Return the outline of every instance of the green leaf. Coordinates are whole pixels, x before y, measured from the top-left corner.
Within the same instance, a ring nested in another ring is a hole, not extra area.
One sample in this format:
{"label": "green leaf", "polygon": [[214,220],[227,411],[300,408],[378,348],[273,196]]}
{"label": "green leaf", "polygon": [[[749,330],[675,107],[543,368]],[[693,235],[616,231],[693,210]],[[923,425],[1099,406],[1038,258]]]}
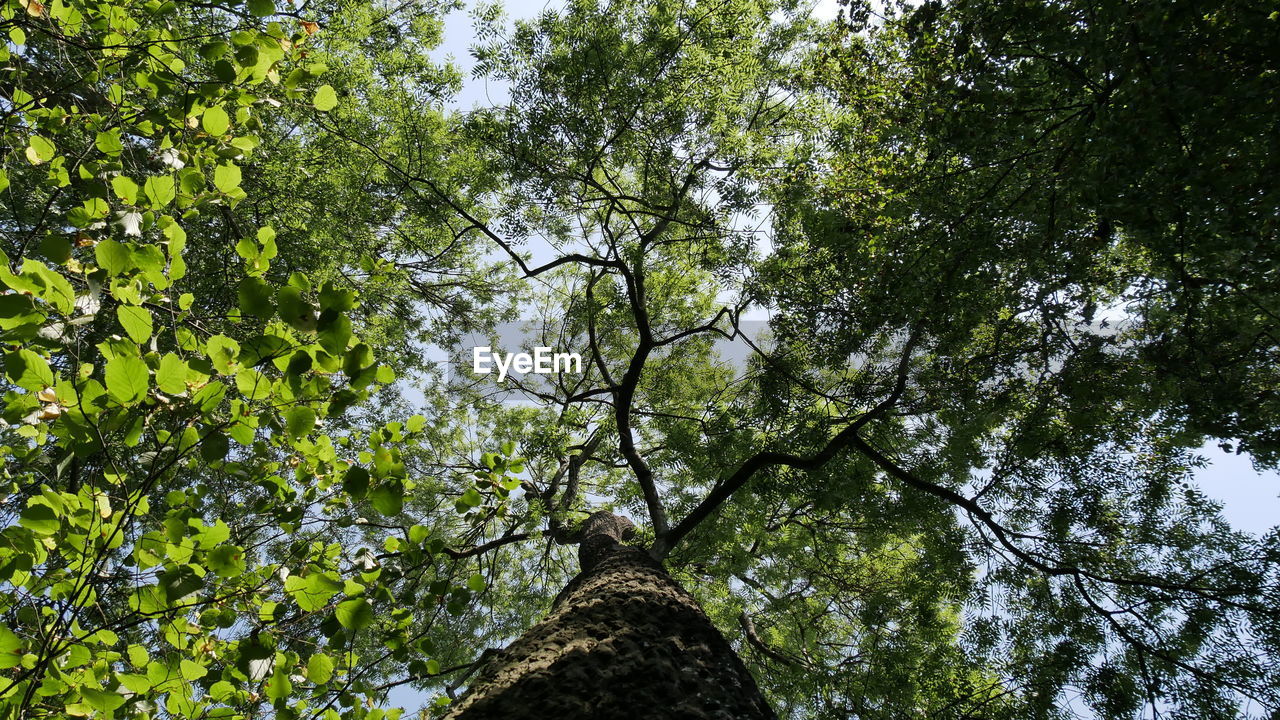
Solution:
{"label": "green leaf", "polygon": [[167,353],[162,357],[156,373],[156,384],[161,391],[171,395],[179,395],[187,390],[186,382],[188,369],[186,362],[180,357],[173,353]]}
{"label": "green leaf", "polygon": [[[139,188],[135,181],[124,175],[118,175],[111,179],[111,185],[117,196],[126,203],[132,205],[137,203],[138,192]],[[107,239],[105,242],[114,242]]]}
{"label": "green leaf", "polygon": [[128,246],[114,240],[106,239],[98,242],[94,249],[97,264],[113,276],[122,274],[133,267],[133,254]]}
{"label": "green leaf", "polygon": [[305,578],[297,576],[289,576],[285,582],[285,589],[303,611],[313,612],[324,607],[335,594],[343,588],[342,583],[330,577],[325,573],[315,572]]}
{"label": "green leaf", "polygon": [[314,429],[316,421],[316,415],[312,408],[300,404],[288,410],[285,414],[286,429],[291,437],[299,439],[307,435]]}
{"label": "green leaf", "polygon": [[33,392],[41,390],[54,384],[54,378],[51,368],[44,358],[31,350],[20,349],[5,356],[5,374],[17,386]]}
{"label": "green leaf", "polygon": [[260,254],[262,257],[269,260],[277,256],[278,250],[275,240],[277,234],[273,227],[265,226],[258,229],[256,236],[258,241],[262,247]]}
{"label": "green leaf", "polygon": [[52,305],[63,314],[70,314],[74,311],[75,293],[67,279],[57,272],[52,270],[43,263],[28,258],[23,264],[23,277],[36,277],[34,293],[37,297]]}
{"label": "green leaf", "polygon": [[332,86],[326,84],[319,87],[316,91],[313,100],[313,104],[316,109],[325,112],[333,109],[337,105],[338,101],[337,96]]}
{"label": "green leaf", "polygon": [[39,535],[51,535],[57,532],[60,526],[61,522],[55,510],[47,505],[40,503],[29,505],[22,511],[19,517],[19,524],[24,527]]}
{"label": "green leaf", "polygon": [[149,370],[140,358],[129,355],[121,355],[107,361],[105,371],[105,384],[109,396],[118,403],[128,406],[136,404],[145,398],[149,385]]}
{"label": "green leaf", "polygon": [[355,307],[356,293],[352,290],[340,288],[330,282],[326,282],[320,292],[319,299],[322,309],[343,312],[351,310]]}
{"label": "green leaf", "polygon": [[227,435],[220,433],[212,433],[203,439],[200,446],[201,457],[207,462],[213,462],[225,460],[230,448],[230,441]]}
{"label": "green leaf", "polygon": [[184,565],[163,572],[158,579],[158,587],[169,606],[175,605],[202,588],[204,583],[201,578],[197,576],[189,566]]}
{"label": "green leaf", "polygon": [[350,468],[345,474],[343,482],[343,490],[357,500],[363,499],[366,495],[368,490],[370,475],[366,469],[358,465]]}
{"label": "green leaf", "polygon": [[234,340],[224,335],[213,335],[206,343],[206,353],[215,370],[223,374],[230,374],[235,370],[240,350],[239,344]]}
{"label": "green leaf", "polygon": [[219,519],[212,525],[202,527],[196,537],[198,543],[201,547],[208,548],[217,546],[227,541],[230,537],[230,528],[223,520]]}
{"label": "green leaf", "polygon": [[221,577],[232,578],[241,575],[246,569],[243,548],[233,545],[220,545],[209,552],[206,559],[209,568]]}
{"label": "green leaf", "polygon": [[136,694],[143,694],[148,692],[152,689],[153,685],[147,677],[141,674],[125,673],[117,673],[116,677],[124,688]]}
{"label": "green leaf", "polygon": [[274,293],[269,285],[259,277],[246,277],[241,281],[238,292],[239,300],[239,307],[243,313],[265,319],[271,318],[275,313],[274,298]]}
{"label": "green leaf", "polygon": [[265,693],[268,698],[272,700],[282,700],[287,698],[292,694],[293,690],[292,684],[288,676],[288,672],[283,669],[277,669],[268,680],[265,686]]}
{"label": "green leaf", "polygon": [[339,622],[343,627],[353,630],[361,630],[371,625],[374,619],[373,609],[366,599],[359,597],[341,603],[336,607],[335,614]]}
{"label": "green leaf", "polygon": [[134,644],[127,648],[127,655],[132,666],[139,669],[145,669],[149,663],[150,659],[146,649],[140,645]]}
{"label": "green leaf", "polygon": [[175,190],[174,179],[169,176],[153,176],[144,181],[143,192],[148,199],[152,208],[161,209],[170,204],[175,199]]}
{"label": "green leaf", "polygon": [[183,658],[180,662],[179,668],[181,677],[186,681],[190,682],[203,677],[209,673],[207,668],[193,661]]}
{"label": "green leaf", "polygon": [[54,145],[50,140],[38,135],[33,135],[29,141],[29,145],[26,152],[26,156],[32,165],[39,165],[52,159],[56,153],[56,149]]}
{"label": "green leaf", "polygon": [[153,330],[153,323],[151,313],[143,307],[119,305],[117,309],[117,318],[132,341],[141,344],[146,343],[151,337]]}
{"label": "green leaf", "polygon": [[261,400],[270,396],[272,388],[272,381],[261,372],[251,368],[245,368],[236,373],[236,389],[248,400]]}
{"label": "green leaf", "polygon": [[375,488],[369,495],[370,502],[377,511],[384,515],[391,516],[399,514],[403,509],[404,491],[403,485],[398,479],[384,483]]}
{"label": "green leaf", "polygon": [[277,294],[277,304],[280,317],[296,329],[304,331],[314,330],[317,322],[314,310],[311,304],[304,299],[301,293],[297,288],[287,285],[281,287]]}
{"label": "green leaf", "polygon": [[217,166],[214,172],[214,183],[218,190],[224,193],[231,193],[239,188],[242,176],[240,168],[233,163],[229,163]]}
{"label": "green leaf", "polygon": [[309,658],[307,664],[307,676],[310,681],[317,685],[322,685],[329,682],[332,676],[334,664],[331,658],[327,655],[323,653],[317,653]]}
{"label": "green leaf", "polygon": [[245,341],[241,350],[239,358],[241,364],[252,367],[257,367],[268,361],[282,357],[288,353],[293,347],[287,339],[278,335],[267,334],[254,337]]}
{"label": "green leaf", "polygon": [[487,584],[484,578],[481,574],[476,573],[469,577],[467,582],[468,588],[477,593],[486,590]]}
{"label": "green leaf", "polygon": [[227,132],[230,122],[228,115],[223,108],[215,106],[208,108],[203,112],[201,122],[202,126],[207,133],[214,136],[221,136]]}
{"label": "green leaf", "polygon": [[0,625],[0,669],[6,669],[20,665],[24,653],[21,638],[6,627]]}
{"label": "green leaf", "polygon": [[96,136],[95,143],[96,147],[102,152],[108,155],[115,156],[119,154],[124,150],[119,129],[113,129],[108,131],[98,132]]}
{"label": "green leaf", "polygon": [[199,55],[206,60],[210,61],[214,61],[222,57],[231,50],[230,44],[222,40],[215,40],[201,46],[198,50]]}
{"label": "green leaf", "polygon": [[84,686],[80,686],[79,691],[85,703],[90,707],[104,713],[110,713],[124,704],[126,698],[118,693],[103,691]]}
{"label": "green leaf", "polygon": [[483,503],[483,499],[480,493],[473,487],[467,489],[458,501],[460,503],[465,507],[477,507]]}
{"label": "green leaf", "polygon": [[344,315],[338,314],[332,310],[327,310],[321,313],[317,326],[319,343],[330,355],[339,355],[345,352],[349,341],[352,336],[352,322]]}
{"label": "green leaf", "polygon": [[226,387],[221,381],[214,381],[203,387],[192,399],[192,403],[199,408],[202,413],[209,413],[218,407],[225,397]]}
{"label": "green leaf", "polygon": [[344,357],[343,362],[343,372],[350,377],[355,377],[359,372],[373,363],[374,358],[372,348],[368,345],[364,343],[360,343],[348,351]]}
{"label": "green leaf", "polygon": [[250,13],[256,17],[264,17],[272,15],[276,12],[275,6],[273,0],[248,0],[247,6]]}

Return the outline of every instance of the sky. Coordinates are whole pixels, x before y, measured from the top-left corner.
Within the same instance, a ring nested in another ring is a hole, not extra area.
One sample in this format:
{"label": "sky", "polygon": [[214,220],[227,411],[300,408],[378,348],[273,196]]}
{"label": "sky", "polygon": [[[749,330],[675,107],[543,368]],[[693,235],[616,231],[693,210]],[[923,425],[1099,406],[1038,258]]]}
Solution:
{"label": "sky", "polygon": [[[1273,471],[1262,473],[1255,471],[1248,457],[1226,453],[1210,442],[1199,451],[1210,463],[1197,473],[1198,484],[1205,494],[1222,503],[1224,516],[1236,529],[1258,535],[1264,534],[1280,522],[1280,475]],[[463,70],[464,87],[452,104],[460,109],[503,102],[506,97],[506,90],[503,84],[474,79],[470,73],[473,63],[469,49],[475,38],[471,19],[466,10],[450,14],[446,19],[444,41],[434,54],[438,60],[451,59]],[[528,18],[560,4],[557,0],[534,0],[506,3],[508,19]],[[392,692],[388,702],[413,710],[430,701],[430,696],[403,686]],[[814,5],[814,16],[824,19],[833,18],[839,10],[836,0],[821,0]]]}

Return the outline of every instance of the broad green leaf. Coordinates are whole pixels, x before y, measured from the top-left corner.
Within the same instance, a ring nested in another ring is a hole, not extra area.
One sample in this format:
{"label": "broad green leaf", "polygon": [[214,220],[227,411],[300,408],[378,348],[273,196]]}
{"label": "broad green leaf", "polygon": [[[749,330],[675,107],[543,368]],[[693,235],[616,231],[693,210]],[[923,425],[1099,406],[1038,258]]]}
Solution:
{"label": "broad green leaf", "polygon": [[354,630],[361,630],[372,624],[374,619],[373,609],[366,599],[362,597],[358,597],[340,603],[335,610],[335,614],[339,622],[343,627]]}
{"label": "broad green leaf", "polygon": [[204,130],[209,134],[215,136],[221,136],[227,132],[230,122],[230,120],[226,112],[223,108],[215,106],[205,109],[202,115],[201,123]]}
{"label": "broad green leaf", "polygon": [[175,188],[173,176],[151,176],[144,182],[143,191],[153,209],[162,209],[171,203],[175,197]]}
{"label": "broad green leaf", "polygon": [[293,691],[293,688],[287,672],[282,669],[277,669],[267,681],[265,687],[265,695],[272,700],[282,700],[288,698]]}
{"label": "broad green leaf", "polygon": [[260,371],[250,368],[245,368],[236,373],[236,389],[248,400],[261,400],[270,396],[272,388],[272,381]]}
{"label": "broad green leaf", "polygon": [[127,698],[117,693],[99,690],[81,685],[79,691],[84,701],[87,705],[100,712],[109,713],[122,706]]}
{"label": "broad green leaf", "polygon": [[40,355],[30,350],[20,349],[5,356],[5,375],[17,386],[30,391],[35,392],[54,384],[54,377],[48,362]]}
{"label": "broad green leaf", "polygon": [[297,288],[287,285],[281,287],[277,294],[277,304],[280,317],[296,329],[304,331],[314,330],[317,322],[313,306],[303,298],[301,293]]}
{"label": "broad green leaf", "polygon": [[24,653],[21,638],[6,627],[0,625],[0,669],[6,669],[17,666],[21,661]]}
{"label": "broad green leaf", "polygon": [[359,500],[364,498],[368,491],[370,476],[366,469],[358,465],[350,467],[345,474],[343,482],[343,489],[354,499]]}
{"label": "broad green leaf", "polygon": [[193,661],[183,658],[180,662],[180,674],[183,679],[189,682],[196,680],[208,674],[207,668]]}
{"label": "broad green leaf", "polygon": [[105,386],[110,397],[121,404],[127,406],[136,404],[145,398],[149,385],[149,372],[147,366],[140,358],[128,355],[120,355],[108,361],[105,368]]}
{"label": "broad green leaf", "polygon": [[356,293],[352,290],[337,287],[331,282],[326,282],[320,292],[319,299],[321,308],[325,310],[332,310],[343,312],[353,309],[355,305]]}
{"label": "broad green leaf", "polygon": [[217,166],[214,172],[214,183],[216,188],[224,193],[230,193],[239,188],[241,180],[241,169],[233,163],[228,163]]}
{"label": "broad green leaf", "polygon": [[115,156],[119,154],[124,150],[119,129],[112,129],[110,130],[97,133],[95,141],[96,147],[102,152],[108,155]]}
{"label": "broad green leaf", "polygon": [[316,109],[325,112],[333,109],[337,105],[338,101],[336,93],[331,85],[326,84],[319,87],[316,91],[313,100],[313,104]]}
{"label": "broad green leaf", "polygon": [[150,312],[144,307],[120,305],[117,309],[117,318],[131,340],[139,344],[146,343],[151,337],[153,330],[153,320]]}
{"label": "broad green leaf", "polygon": [[271,318],[275,311],[273,290],[265,281],[258,277],[247,277],[241,281],[238,292],[240,309],[245,314],[265,319]]}
{"label": "broad green leaf", "polygon": [[240,348],[238,342],[224,335],[213,335],[206,343],[206,353],[215,370],[224,374],[231,374],[236,368]]}
{"label": "broad green leaf", "polygon": [[303,404],[289,409],[285,414],[286,429],[291,436],[296,439],[304,437],[314,429],[316,421],[316,416],[313,409]]}
{"label": "broad green leaf", "polygon": [[210,413],[219,406],[225,397],[226,391],[226,387],[221,381],[213,381],[201,388],[192,399],[192,403],[203,413]]}
{"label": "broad green leaf", "polygon": [[153,686],[150,680],[145,675],[130,673],[117,673],[116,677],[120,682],[121,686],[136,694],[143,694],[149,692]]}
{"label": "broad green leaf", "polygon": [[111,275],[120,275],[133,267],[133,254],[128,246],[111,239],[103,239],[94,248],[96,263]]}
{"label": "broad green leaf", "polygon": [[465,491],[458,501],[464,508],[469,507],[477,507],[483,503],[483,497],[473,486]]}
{"label": "broad green leaf", "polygon": [[32,165],[38,165],[47,162],[53,158],[56,153],[56,149],[54,145],[50,140],[38,135],[33,135],[29,140],[29,144],[25,154]]}
{"label": "broad green leaf", "polygon": [[43,263],[32,259],[26,259],[23,264],[23,276],[37,278],[33,291],[36,296],[51,305],[63,314],[72,314],[74,310],[75,292],[66,278],[56,271],[51,269]]}
{"label": "broad green leaf", "polygon": [[[130,177],[123,175],[118,175],[111,179],[111,185],[117,196],[126,203],[132,205],[137,204],[138,190],[138,185]],[[107,240],[103,242],[115,242]]]}
{"label": "broad green leaf", "polygon": [[200,447],[200,453],[202,458],[207,462],[213,462],[225,460],[230,448],[230,440],[226,434],[216,432],[210,434],[202,440]]}
{"label": "broad green leaf", "polygon": [[178,395],[188,390],[186,385],[188,369],[186,362],[180,357],[173,353],[166,353],[161,359],[159,366],[156,372],[156,384],[161,391],[171,395]]}
{"label": "broad green leaf", "polygon": [[273,0],[248,0],[248,9],[251,14],[256,17],[264,17],[272,15],[276,12],[275,5]]}
{"label": "broad green leaf", "polygon": [[208,567],[220,576],[230,578],[236,577],[242,574],[246,568],[243,549],[234,545],[221,545],[209,551],[206,560]]}
{"label": "broad green leaf", "polygon": [[375,487],[369,494],[370,501],[374,508],[383,515],[392,516],[399,514],[403,507],[404,493],[403,484],[397,480],[392,480]]}
{"label": "broad green leaf", "polygon": [[307,676],[310,681],[317,685],[324,685],[331,679],[334,666],[332,659],[327,655],[323,653],[316,653],[309,658],[307,664]]}
{"label": "broad green leaf", "polygon": [[59,530],[61,522],[55,510],[47,505],[40,503],[30,505],[19,514],[19,524],[24,527],[39,535],[51,535]]}
{"label": "broad green leaf", "polygon": [[149,655],[144,647],[140,645],[134,644],[127,647],[127,655],[132,666],[138,669],[145,669],[150,661]]}

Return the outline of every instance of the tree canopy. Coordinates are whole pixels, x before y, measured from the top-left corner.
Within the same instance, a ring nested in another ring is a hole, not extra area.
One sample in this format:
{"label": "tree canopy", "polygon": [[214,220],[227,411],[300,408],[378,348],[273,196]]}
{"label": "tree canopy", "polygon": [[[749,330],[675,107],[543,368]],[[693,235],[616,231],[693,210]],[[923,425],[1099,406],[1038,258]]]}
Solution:
{"label": "tree canopy", "polygon": [[[474,77],[438,56],[446,16],[464,9],[446,0],[4,0],[0,5],[0,391],[0,717],[379,719],[443,714],[493,653],[540,619],[578,567],[570,544],[587,516],[604,509],[635,521],[634,540],[686,587],[734,646],[779,716],[801,718],[1271,717],[1280,711],[1280,531],[1257,536],[1233,529],[1199,478],[1206,441],[1272,469],[1280,462],[1280,207],[1273,178],[1280,176],[1280,12],[1264,3],[1139,0],[842,1],[836,20],[819,20],[798,0],[568,0],[514,23],[495,4],[475,6]],[[474,375],[468,363],[476,338],[580,353],[581,369],[555,374]],[[453,100],[466,81],[505,87],[499,101],[461,109]]]}

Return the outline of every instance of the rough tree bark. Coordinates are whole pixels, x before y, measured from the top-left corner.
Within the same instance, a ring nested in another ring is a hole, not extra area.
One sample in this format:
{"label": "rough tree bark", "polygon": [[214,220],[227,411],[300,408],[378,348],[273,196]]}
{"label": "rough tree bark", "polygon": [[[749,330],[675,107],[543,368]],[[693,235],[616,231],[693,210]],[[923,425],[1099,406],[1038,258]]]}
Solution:
{"label": "rough tree bark", "polygon": [[739,657],[688,592],[643,550],[621,544],[634,531],[630,520],[602,511],[591,516],[584,526],[579,549],[581,570],[555,599],[550,614],[486,664],[446,717],[455,720],[546,718],[564,720],[642,715],[648,720],[663,718],[734,720],[776,719]]}

